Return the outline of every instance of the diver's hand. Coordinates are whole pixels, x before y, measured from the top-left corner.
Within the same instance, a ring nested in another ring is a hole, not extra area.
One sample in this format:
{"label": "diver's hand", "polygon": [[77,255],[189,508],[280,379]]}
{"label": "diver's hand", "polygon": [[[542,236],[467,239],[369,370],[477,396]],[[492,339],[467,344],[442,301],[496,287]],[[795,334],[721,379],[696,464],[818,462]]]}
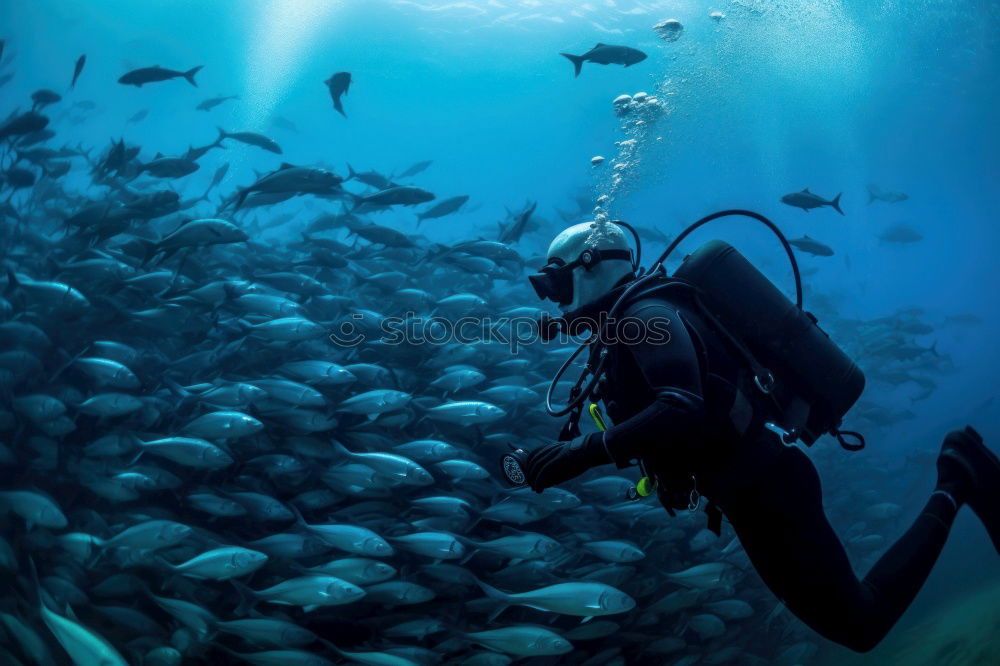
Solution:
{"label": "diver's hand", "polygon": [[604,444],[602,432],[596,432],[565,442],[557,442],[539,447],[530,453],[524,465],[524,470],[528,484],[534,491],[539,493],[546,488],[573,479],[593,467],[613,462]]}

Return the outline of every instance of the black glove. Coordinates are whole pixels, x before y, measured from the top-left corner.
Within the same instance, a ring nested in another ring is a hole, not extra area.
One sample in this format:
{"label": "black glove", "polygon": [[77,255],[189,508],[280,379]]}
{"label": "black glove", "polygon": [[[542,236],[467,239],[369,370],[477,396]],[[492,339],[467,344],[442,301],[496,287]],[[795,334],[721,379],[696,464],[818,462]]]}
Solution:
{"label": "black glove", "polygon": [[528,484],[534,491],[539,493],[546,488],[573,479],[593,467],[613,462],[603,442],[603,432],[596,432],[565,442],[557,442],[540,447],[532,451],[525,462],[524,469]]}

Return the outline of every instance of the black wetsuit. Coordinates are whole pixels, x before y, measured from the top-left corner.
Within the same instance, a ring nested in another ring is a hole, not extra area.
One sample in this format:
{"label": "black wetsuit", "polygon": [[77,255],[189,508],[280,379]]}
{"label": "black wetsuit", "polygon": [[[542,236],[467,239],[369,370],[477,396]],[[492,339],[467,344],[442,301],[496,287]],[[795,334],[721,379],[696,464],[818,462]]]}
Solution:
{"label": "black wetsuit", "polygon": [[[599,394],[614,425],[604,433],[607,450],[619,468],[642,462],[647,472],[656,476],[661,501],[670,509],[686,508],[693,488],[717,506],[732,525],[744,549],[762,579],[795,615],[825,637],[858,651],[870,650],[883,638],[907,608],[926,579],[945,542],[957,509],[946,496],[934,493],[914,523],[861,580],[856,577],[843,546],[824,514],[819,476],[809,458],[797,448],[784,446],[775,434],[761,427],[766,411],[741,388],[739,356],[680,294],[662,290],[633,300],[618,319],[640,322],[619,330],[621,340],[609,346],[606,373]],[[653,341],[629,342],[638,328],[652,333]],[[657,343],[662,331],[669,331],[669,343]]]}

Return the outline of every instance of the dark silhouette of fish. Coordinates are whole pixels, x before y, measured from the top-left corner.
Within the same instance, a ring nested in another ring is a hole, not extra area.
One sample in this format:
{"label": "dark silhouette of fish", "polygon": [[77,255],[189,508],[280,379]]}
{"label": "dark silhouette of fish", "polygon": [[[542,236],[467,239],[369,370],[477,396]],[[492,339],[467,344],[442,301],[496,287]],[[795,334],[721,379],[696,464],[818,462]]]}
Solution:
{"label": "dark silhouette of fish", "polygon": [[86,60],[86,55],[84,54],[78,57],[75,64],[74,71],[71,83],[71,88],[75,87],[75,85],[84,67]]}
{"label": "dark silhouette of fish", "polygon": [[219,135],[215,145],[221,145],[224,139],[232,139],[250,145],[252,145],[277,154],[282,154],[282,149],[275,141],[263,135],[252,132],[227,132],[221,128],[217,128]]}
{"label": "dark silhouette of fish", "polygon": [[537,202],[532,202],[521,212],[515,216],[507,226],[501,225],[498,238],[499,242],[508,244],[518,242],[526,231],[537,206]]}
{"label": "dark silhouette of fish", "polygon": [[234,94],[230,96],[223,96],[206,99],[196,106],[196,110],[200,110],[207,111],[229,100],[240,98]]}
{"label": "dark silhouette of fish", "polygon": [[191,85],[197,87],[195,79],[195,74],[204,66],[198,66],[184,72],[164,68],[157,65],[150,67],[142,68],[131,71],[119,78],[118,82],[127,85],[133,85],[140,87],[147,83],[163,81],[181,77],[185,78]]}
{"label": "dark silhouette of fish", "polygon": [[9,118],[6,122],[0,124],[0,140],[4,140],[10,137],[23,135],[42,130],[49,124],[49,118],[35,111],[31,111],[26,113]]}
{"label": "dark silhouette of fish", "polygon": [[377,189],[382,190],[398,186],[391,179],[375,171],[361,172],[356,172],[348,162],[348,177],[344,180],[356,180]]}
{"label": "dark silhouette of fish", "polygon": [[458,211],[470,198],[468,195],[461,195],[444,200],[429,209],[417,215],[417,224],[426,219],[433,219],[449,215]]}
{"label": "dark silhouette of fish", "polygon": [[828,201],[817,195],[810,192],[807,187],[800,192],[790,193],[781,197],[781,202],[794,207],[798,207],[807,212],[811,209],[826,206],[830,206],[843,216],[844,214],[839,205],[841,196],[840,192],[833,200]]}
{"label": "dark silhouette of fish", "polygon": [[41,89],[34,92],[31,96],[33,103],[33,110],[58,102],[62,99],[61,95],[49,89]]}
{"label": "dark silhouette of fish", "polygon": [[324,82],[328,87],[333,103],[335,109],[346,118],[347,117],[341,103],[341,97],[348,93],[351,82],[351,74],[348,72],[337,72]]}
{"label": "dark silhouette of fish", "polygon": [[427,169],[432,164],[432,160],[426,160],[415,163],[398,175],[398,178],[410,177],[418,174]]}
{"label": "dark silhouette of fish", "polygon": [[559,54],[570,60],[574,64],[575,76],[579,76],[584,62],[592,62],[598,64],[618,64],[628,67],[646,59],[647,55],[640,50],[625,46],[597,43],[592,49],[581,55],[575,55],[563,52]]}
{"label": "dark silhouette of fish", "polygon": [[832,256],[834,253],[833,249],[817,240],[812,238],[805,234],[803,237],[795,239],[789,239],[788,243],[792,246],[804,252],[817,256]]}

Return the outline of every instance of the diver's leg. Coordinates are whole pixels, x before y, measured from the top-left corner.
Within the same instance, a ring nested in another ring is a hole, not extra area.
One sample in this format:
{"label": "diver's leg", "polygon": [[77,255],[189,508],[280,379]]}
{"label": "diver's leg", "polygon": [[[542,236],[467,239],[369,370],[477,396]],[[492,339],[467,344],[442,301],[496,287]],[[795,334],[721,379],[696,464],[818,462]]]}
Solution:
{"label": "diver's leg", "polygon": [[885,636],[911,602],[927,577],[943,546],[958,507],[946,493],[935,492],[909,529],[881,558],[864,581],[859,581],[853,571],[843,546],[831,527],[823,511],[820,480],[810,460],[799,450],[789,447],[767,471],[765,479],[719,502],[751,561],[764,581],[792,612],[821,635],[857,651],[869,651]]}

